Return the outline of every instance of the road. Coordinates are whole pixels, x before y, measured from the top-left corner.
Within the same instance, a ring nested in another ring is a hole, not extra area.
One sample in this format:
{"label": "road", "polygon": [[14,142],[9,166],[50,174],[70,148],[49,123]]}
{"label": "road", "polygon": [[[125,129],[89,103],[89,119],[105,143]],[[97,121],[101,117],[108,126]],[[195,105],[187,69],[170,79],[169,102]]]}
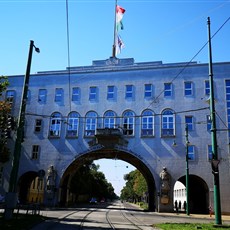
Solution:
{"label": "road", "polygon": [[[46,221],[38,225],[33,227],[32,230],[41,230],[39,229],[48,230],[101,230],[99,229],[107,230],[111,229],[118,230],[136,230],[134,229],[143,230],[153,230],[158,228],[151,227],[155,224],[160,223],[170,222],[183,223],[187,222],[189,223],[193,222],[197,223],[214,222],[213,218],[211,219],[206,216],[206,218],[199,217],[188,217],[184,215],[168,214],[162,214],[150,212],[145,212],[135,206],[117,201],[118,202],[100,204],[88,205],[83,207],[79,207],[72,209],[42,210],[40,214],[49,217]],[[230,224],[230,220],[224,223]]]}

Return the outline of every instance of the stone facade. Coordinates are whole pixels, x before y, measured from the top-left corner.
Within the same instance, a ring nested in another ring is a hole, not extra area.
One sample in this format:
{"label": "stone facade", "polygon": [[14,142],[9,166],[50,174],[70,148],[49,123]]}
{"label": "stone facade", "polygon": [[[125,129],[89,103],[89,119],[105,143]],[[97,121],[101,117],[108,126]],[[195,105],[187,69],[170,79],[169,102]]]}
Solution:
{"label": "stone facade", "polygon": [[[194,179],[193,186],[197,180],[202,183],[205,196],[205,209],[213,199],[213,176],[209,158],[211,139],[209,127],[209,105],[208,64],[189,63],[172,63],[164,64],[160,61],[154,62],[135,63],[133,59],[118,59],[110,58],[106,60],[94,61],[91,66],[72,67],[65,70],[39,72],[30,76],[24,137],[18,177],[19,179],[28,172],[36,172],[43,169],[47,173],[51,166],[55,171],[55,184],[52,185],[54,196],[46,194],[44,202],[48,203],[51,196],[55,205],[60,201],[61,187],[65,173],[86,153],[93,159],[98,159],[93,153],[100,152],[100,146],[92,143],[98,130],[106,128],[111,129],[120,129],[124,137],[125,146],[114,143],[112,148],[107,146],[101,156],[111,158],[116,151],[122,160],[126,160],[138,168],[139,163],[144,164],[143,173],[153,185],[153,202],[160,212],[173,210],[173,186],[177,180],[184,181],[186,165],[185,158],[185,124],[189,125],[190,158],[189,163],[190,174]],[[230,63],[213,63],[217,120],[218,153],[220,161],[219,168],[222,212],[230,213],[229,182],[230,184],[229,150],[228,115],[226,96],[226,80],[230,80]],[[9,76],[10,85],[6,97],[13,94],[13,115],[17,118],[20,103],[24,76]],[[161,203],[161,181],[160,174],[164,166],[170,175],[170,188],[166,204]],[[4,193],[8,187],[11,162],[3,164],[3,178],[0,192]],[[14,134],[12,133],[11,143],[14,139]],[[174,140],[178,146],[173,146]],[[193,196],[198,192],[194,190]],[[194,202],[200,202],[194,198]]]}

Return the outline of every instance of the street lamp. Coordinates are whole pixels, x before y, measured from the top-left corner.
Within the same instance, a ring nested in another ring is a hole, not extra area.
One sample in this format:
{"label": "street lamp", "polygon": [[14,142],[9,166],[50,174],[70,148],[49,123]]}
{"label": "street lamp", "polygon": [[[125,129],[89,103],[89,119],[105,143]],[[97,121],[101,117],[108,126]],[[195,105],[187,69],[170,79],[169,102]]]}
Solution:
{"label": "street lamp", "polygon": [[190,193],[189,184],[189,143],[190,143],[188,139],[188,125],[187,123],[185,129],[185,133],[186,149],[186,214],[189,215],[190,215],[189,200],[189,191]]}
{"label": "street lamp", "polygon": [[21,149],[21,143],[23,142],[24,128],[25,118],[26,104],[28,91],[30,72],[32,58],[33,48],[35,48],[35,51],[39,53],[41,51],[34,45],[34,41],[30,40],[30,44],[26,73],[25,75],[21,101],[18,120],[18,124],[16,138],[14,150],[13,162],[12,163],[12,168],[10,176],[9,187],[8,192],[6,195],[5,219],[12,219],[13,215],[14,207],[15,209],[18,200],[17,197],[17,181],[19,165],[20,161]]}

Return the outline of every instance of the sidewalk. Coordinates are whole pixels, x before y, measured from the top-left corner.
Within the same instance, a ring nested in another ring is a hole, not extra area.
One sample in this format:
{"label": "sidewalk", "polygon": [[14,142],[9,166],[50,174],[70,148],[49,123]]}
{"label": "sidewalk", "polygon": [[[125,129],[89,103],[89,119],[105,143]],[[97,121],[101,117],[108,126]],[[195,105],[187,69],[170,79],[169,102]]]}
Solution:
{"label": "sidewalk", "polygon": [[[215,221],[215,215],[210,216],[209,214],[192,214],[188,215],[184,213],[163,213],[163,212],[161,213],[155,212],[155,214],[165,216],[172,216],[176,217],[175,216],[187,218],[204,219],[211,220]],[[222,215],[221,217],[223,222],[224,221],[225,221],[230,223],[230,215]]]}

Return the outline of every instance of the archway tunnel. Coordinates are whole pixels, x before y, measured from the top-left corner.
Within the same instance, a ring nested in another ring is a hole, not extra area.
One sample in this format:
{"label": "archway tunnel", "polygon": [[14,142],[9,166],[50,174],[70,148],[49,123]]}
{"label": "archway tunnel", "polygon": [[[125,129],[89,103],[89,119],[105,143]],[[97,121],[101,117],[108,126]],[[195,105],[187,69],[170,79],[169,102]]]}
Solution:
{"label": "archway tunnel", "polygon": [[156,202],[156,191],[154,178],[150,170],[145,163],[144,163],[136,156],[126,151],[115,150],[101,149],[103,150],[98,150],[86,153],[86,154],[81,155],[74,160],[67,168],[64,173],[61,179],[60,186],[60,199],[59,201],[60,205],[65,205],[67,201],[67,192],[72,175],[74,175],[81,166],[90,161],[92,161],[102,159],[116,159],[124,161],[132,165],[138,169],[142,174],[146,181],[148,188],[148,196],[149,194],[148,203],[148,207],[149,211],[153,211],[155,210]]}
{"label": "archway tunnel", "polygon": [[[208,187],[206,183],[203,179],[198,176],[194,175],[189,175],[189,188],[186,188],[186,190],[189,189],[189,205],[190,213],[202,214],[206,214],[208,213],[209,201],[209,191]],[[185,185],[186,185],[186,177],[184,176],[178,179],[178,181],[179,181]]]}

